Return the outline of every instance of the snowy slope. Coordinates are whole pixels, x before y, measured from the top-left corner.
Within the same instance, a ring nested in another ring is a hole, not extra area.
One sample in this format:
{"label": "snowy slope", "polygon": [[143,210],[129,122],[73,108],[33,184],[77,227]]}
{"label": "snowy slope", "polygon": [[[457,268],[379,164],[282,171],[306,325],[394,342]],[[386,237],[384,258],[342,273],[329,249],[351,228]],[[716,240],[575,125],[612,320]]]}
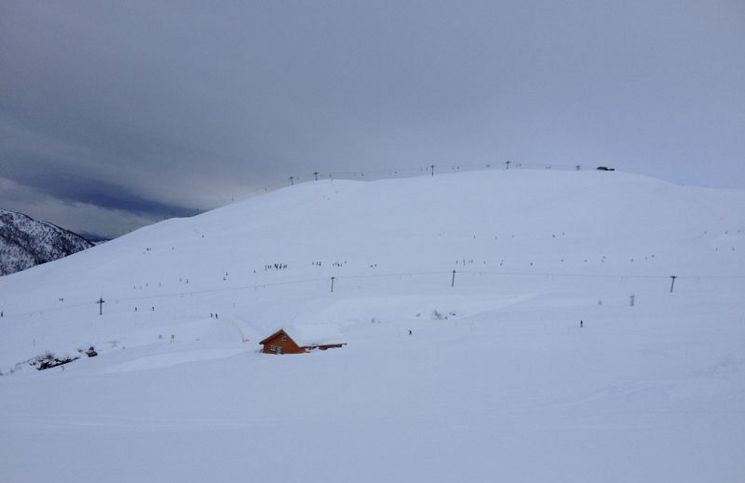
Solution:
{"label": "snowy slope", "polygon": [[49,223],[37,221],[23,214],[0,209],[0,276],[5,275],[26,269],[36,265],[46,263],[92,247],[93,244],[80,236]]}
{"label": "snowy slope", "polygon": [[[193,217],[162,222],[64,259],[0,279],[0,393],[0,479],[31,482],[53,477],[90,481],[246,481],[279,466],[288,481],[620,481],[743,481],[745,469],[740,450],[745,442],[745,300],[745,193],[684,187],[625,173],[514,171],[468,173],[370,182],[324,181],[302,184]],[[285,357],[259,355],[257,341],[283,326],[302,343],[348,342],[344,349]],[[93,344],[101,355],[40,373],[22,362],[45,351],[73,355]],[[55,448],[45,464],[37,464],[39,447]],[[103,316],[94,301],[104,298]],[[677,276],[672,294],[670,274]]]}

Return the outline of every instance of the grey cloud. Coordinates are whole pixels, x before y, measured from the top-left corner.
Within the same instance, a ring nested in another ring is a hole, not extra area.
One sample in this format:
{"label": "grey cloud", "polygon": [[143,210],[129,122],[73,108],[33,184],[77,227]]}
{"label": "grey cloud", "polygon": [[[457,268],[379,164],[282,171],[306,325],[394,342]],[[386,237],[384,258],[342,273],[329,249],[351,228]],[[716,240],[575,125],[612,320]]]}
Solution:
{"label": "grey cloud", "polygon": [[64,202],[73,202],[93,205],[101,208],[126,211],[139,215],[146,215],[158,218],[192,216],[199,213],[199,209],[171,205],[154,200],[145,198],[125,188],[111,183],[64,173],[57,170],[26,172],[12,180],[16,183],[23,185]]}

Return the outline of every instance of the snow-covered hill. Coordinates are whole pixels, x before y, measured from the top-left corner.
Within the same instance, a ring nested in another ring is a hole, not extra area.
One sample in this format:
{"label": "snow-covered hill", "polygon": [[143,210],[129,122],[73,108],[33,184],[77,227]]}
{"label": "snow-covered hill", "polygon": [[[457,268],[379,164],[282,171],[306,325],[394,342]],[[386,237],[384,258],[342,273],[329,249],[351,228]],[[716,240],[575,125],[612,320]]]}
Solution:
{"label": "snow-covered hill", "polygon": [[46,263],[92,247],[92,243],[80,236],[49,223],[37,221],[23,214],[0,209],[0,276],[24,270],[33,266]]}
{"label": "snow-covered hill", "polygon": [[[510,170],[367,182],[323,181],[301,184],[193,217],[158,223],[76,255],[0,279],[0,392],[0,478],[11,482],[54,478],[94,481],[240,481],[262,478],[268,468],[282,468],[282,478],[291,481],[677,481],[742,482],[745,471],[740,449],[745,443],[745,228],[745,193],[678,186],[652,179],[621,173]],[[302,343],[347,342],[345,348],[296,356],[260,355],[257,342],[282,326]],[[42,372],[23,362],[47,351],[71,356],[93,345],[99,355]]]}

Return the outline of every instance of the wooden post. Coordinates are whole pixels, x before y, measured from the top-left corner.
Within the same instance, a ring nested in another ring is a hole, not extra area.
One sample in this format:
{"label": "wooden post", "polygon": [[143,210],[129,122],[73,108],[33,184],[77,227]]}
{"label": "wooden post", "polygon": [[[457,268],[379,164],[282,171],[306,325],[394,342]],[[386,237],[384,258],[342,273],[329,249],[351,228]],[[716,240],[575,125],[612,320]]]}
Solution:
{"label": "wooden post", "polygon": [[678,276],[672,275],[670,276],[671,280],[670,293],[673,293],[675,281],[677,277]]}
{"label": "wooden post", "polygon": [[454,287],[455,278],[456,270],[453,270],[452,272],[451,287]]}
{"label": "wooden post", "polygon": [[333,275],[331,278],[331,283],[330,292],[333,293],[334,291],[334,284],[335,278]]}
{"label": "wooden post", "polygon": [[102,307],[105,302],[102,298],[102,297],[95,303],[99,304],[99,314],[101,317],[102,313]]}

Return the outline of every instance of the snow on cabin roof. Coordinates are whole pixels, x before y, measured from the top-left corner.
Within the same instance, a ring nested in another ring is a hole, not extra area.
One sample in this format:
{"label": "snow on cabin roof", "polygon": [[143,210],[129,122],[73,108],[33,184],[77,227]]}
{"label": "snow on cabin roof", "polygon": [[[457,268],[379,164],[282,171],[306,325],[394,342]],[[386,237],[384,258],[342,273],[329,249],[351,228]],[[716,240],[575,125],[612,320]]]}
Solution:
{"label": "snow on cabin roof", "polygon": [[344,342],[342,335],[338,327],[332,324],[323,323],[313,324],[302,323],[304,324],[293,324],[285,327],[285,331],[298,345],[312,345]]}

